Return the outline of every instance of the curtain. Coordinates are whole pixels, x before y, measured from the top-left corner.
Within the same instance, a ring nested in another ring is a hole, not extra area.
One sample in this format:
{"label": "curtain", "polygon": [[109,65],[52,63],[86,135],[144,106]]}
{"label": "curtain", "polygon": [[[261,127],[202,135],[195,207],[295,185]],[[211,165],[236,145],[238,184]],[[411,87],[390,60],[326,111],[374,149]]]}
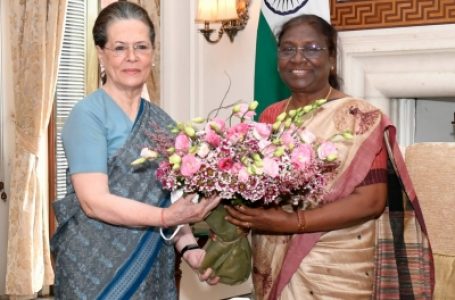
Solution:
{"label": "curtain", "polygon": [[132,2],[141,5],[148,13],[154,25],[155,31],[155,39],[154,62],[154,66],[152,70],[151,74],[146,83],[147,87],[148,94],[152,103],[159,105],[160,101],[160,0],[131,0],[128,2]]}
{"label": "curtain", "polygon": [[66,0],[9,0],[11,55],[14,104],[16,113],[15,118],[15,155],[12,169],[10,190],[8,242],[7,257],[6,293],[13,296],[31,295],[39,291],[43,286],[52,284],[54,277],[51,264],[49,246],[49,233],[44,218],[47,202],[39,188],[40,184],[37,174],[37,167],[39,159],[39,146],[46,134],[55,93],[59,54],[61,46],[66,6]]}

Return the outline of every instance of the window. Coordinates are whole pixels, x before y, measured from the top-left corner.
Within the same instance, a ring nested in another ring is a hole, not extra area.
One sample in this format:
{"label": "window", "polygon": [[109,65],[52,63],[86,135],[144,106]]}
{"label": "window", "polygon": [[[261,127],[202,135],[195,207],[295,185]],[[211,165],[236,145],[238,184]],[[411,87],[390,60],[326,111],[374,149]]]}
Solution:
{"label": "window", "polygon": [[64,153],[60,135],[64,123],[74,105],[85,96],[86,48],[86,30],[87,24],[86,15],[86,0],[69,0],[67,10],[61,55],[59,65],[54,109],[49,128],[49,169],[50,183],[49,190],[51,202],[62,197],[66,194],[66,176],[67,162]]}

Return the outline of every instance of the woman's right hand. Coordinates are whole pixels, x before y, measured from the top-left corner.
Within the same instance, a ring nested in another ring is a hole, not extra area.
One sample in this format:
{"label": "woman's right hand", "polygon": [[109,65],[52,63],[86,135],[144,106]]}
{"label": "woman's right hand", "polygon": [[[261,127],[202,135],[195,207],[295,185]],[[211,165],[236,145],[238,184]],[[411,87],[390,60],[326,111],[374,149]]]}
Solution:
{"label": "woman's right hand", "polygon": [[216,276],[211,268],[206,269],[203,273],[199,273],[198,270],[202,263],[204,259],[206,252],[204,249],[195,249],[184,253],[183,257],[184,259],[192,269],[196,272],[198,272],[198,276],[200,281],[208,283],[210,285],[214,285],[218,283],[220,279],[218,276]]}
{"label": "woman's right hand", "polygon": [[197,203],[193,203],[192,200],[197,195],[193,194],[189,194],[184,196],[174,203],[169,207],[164,209],[163,214],[163,220],[166,226],[172,226],[180,224],[195,223],[204,220],[212,210],[220,203],[221,199],[219,196],[215,196],[208,198],[203,198]]}
{"label": "woman's right hand", "polygon": [[232,206],[226,205],[225,208],[228,213],[225,219],[231,223],[247,230],[252,229],[263,232],[285,234],[296,233],[298,229],[298,221],[294,212],[288,212],[279,207],[263,208],[265,207],[251,208],[243,205],[237,206]]}

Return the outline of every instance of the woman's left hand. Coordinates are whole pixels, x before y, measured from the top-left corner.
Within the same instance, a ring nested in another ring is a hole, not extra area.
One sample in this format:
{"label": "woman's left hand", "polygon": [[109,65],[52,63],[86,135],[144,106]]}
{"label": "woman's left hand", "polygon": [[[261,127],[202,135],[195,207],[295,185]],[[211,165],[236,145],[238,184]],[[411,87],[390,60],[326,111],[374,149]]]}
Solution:
{"label": "woman's left hand", "polygon": [[193,202],[193,198],[195,197],[195,194],[187,194],[174,203],[169,207],[165,209],[165,213],[162,218],[166,220],[166,226],[173,226],[179,224],[190,223],[194,223],[199,222],[205,219],[216,206],[220,203],[221,199],[219,196],[215,196],[208,198],[202,198],[196,203]]}
{"label": "woman's left hand", "polygon": [[295,233],[298,229],[298,221],[295,213],[286,211],[279,207],[262,208],[250,208],[242,205],[238,206],[232,206],[226,205],[225,207],[229,215],[225,219],[233,224],[245,228],[252,229],[259,231],[278,233]]}
{"label": "woman's left hand", "polygon": [[[184,259],[190,266],[192,268],[197,272],[205,256],[205,250],[201,249],[194,249],[184,253],[183,257]],[[204,281],[211,285],[217,284],[219,280],[219,276],[214,276],[213,271],[213,270],[209,268],[203,273],[198,273],[198,276],[200,281]]]}

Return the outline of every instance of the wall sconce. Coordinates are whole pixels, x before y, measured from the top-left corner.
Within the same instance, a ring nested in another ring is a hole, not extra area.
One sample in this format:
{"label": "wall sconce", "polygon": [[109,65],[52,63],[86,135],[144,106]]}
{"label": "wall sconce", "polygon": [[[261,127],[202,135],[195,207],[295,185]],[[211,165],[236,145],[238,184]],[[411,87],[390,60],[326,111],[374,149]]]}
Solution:
{"label": "wall sconce", "polygon": [[[222,37],[223,33],[227,34],[231,42],[233,42],[234,38],[239,30],[243,30],[245,27],[249,18],[248,13],[249,0],[198,0],[198,6],[196,22],[199,23],[204,23],[204,28],[199,30],[204,36],[209,43],[217,43]],[[218,31],[218,37],[212,41],[211,35],[215,30],[210,28],[210,23],[222,23]]]}

